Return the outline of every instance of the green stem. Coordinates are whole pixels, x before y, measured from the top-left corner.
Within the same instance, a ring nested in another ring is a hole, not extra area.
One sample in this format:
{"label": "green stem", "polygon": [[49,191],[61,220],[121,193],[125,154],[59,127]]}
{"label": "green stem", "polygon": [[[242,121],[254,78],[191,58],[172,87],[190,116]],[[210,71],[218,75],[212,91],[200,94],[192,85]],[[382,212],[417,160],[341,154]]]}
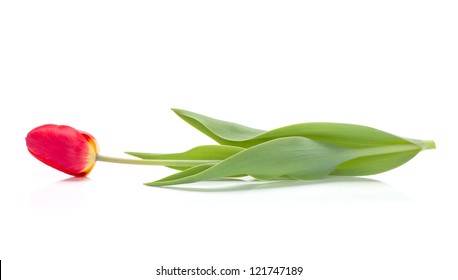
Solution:
{"label": "green stem", "polygon": [[194,166],[204,164],[210,164],[208,163],[215,164],[221,161],[219,160],[147,160],[131,159],[117,158],[100,155],[97,155],[96,160],[106,162],[126,164],[144,165],[148,165],[171,166]]}
{"label": "green stem", "polygon": [[436,147],[436,145],[434,141],[432,140],[424,140],[423,143],[423,148],[424,150],[429,149],[435,149]]}

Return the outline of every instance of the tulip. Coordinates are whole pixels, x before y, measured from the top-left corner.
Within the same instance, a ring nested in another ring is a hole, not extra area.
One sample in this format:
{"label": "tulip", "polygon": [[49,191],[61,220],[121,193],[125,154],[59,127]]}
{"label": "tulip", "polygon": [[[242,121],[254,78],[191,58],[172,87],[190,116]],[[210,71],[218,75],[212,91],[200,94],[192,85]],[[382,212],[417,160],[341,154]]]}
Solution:
{"label": "tulip", "polygon": [[96,156],[99,151],[95,138],[87,132],[80,131],[68,126],[48,124],[36,128],[29,132],[26,138],[26,143],[30,153],[39,160],[48,165],[67,174],[79,177],[88,175],[94,166],[96,160]]}
{"label": "tulip", "polygon": [[88,175],[94,167],[96,161],[102,161],[116,163],[147,165],[182,166],[189,167],[204,163],[213,163],[216,161],[196,160],[144,160],[117,158],[104,156],[98,154],[99,150],[96,139],[89,133],[64,125],[47,124],[35,128],[29,132],[26,138],[26,144],[29,151],[33,156],[42,162],[58,170],[70,175],[78,177],[83,177]]}
{"label": "tulip", "polygon": [[174,109],[175,113],[191,125],[214,140],[221,145],[207,145],[195,147],[185,152],[169,154],[125,152],[138,159],[117,158],[100,155],[96,140],[91,134],[70,127],[48,124],[33,129],[26,137],[27,146],[31,154],[41,161],[48,165],[73,176],[87,176],[97,161],[126,164],[161,165],[181,171],[145,185],[152,186],[161,186],[235,177],[250,176],[260,180],[292,179],[301,180],[316,180],[334,176],[362,176],[380,173],[393,169],[405,163],[422,151],[436,148],[434,141],[404,138],[370,127],[352,124],[336,123],[300,123],[267,131],[256,129],[230,122],[215,119],[185,110]]}

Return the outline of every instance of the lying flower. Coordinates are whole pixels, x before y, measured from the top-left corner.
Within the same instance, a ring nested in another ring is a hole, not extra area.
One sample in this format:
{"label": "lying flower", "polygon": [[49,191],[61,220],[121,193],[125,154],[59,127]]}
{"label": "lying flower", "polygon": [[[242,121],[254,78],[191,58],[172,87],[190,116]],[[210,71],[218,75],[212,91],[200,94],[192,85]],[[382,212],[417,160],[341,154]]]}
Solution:
{"label": "lying flower", "polygon": [[32,130],[26,138],[29,151],[41,161],[61,171],[74,176],[86,176],[92,169],[96,160],[117,163],[152,165],[163,165],[182,171],[160,180],[145,184],[152,186],[179,184],[229,177],[251,176],[261,180],[290,179],[307,180],[324,178],[330,175],[349,176],[370,175],[387,171],[404,164],[421,151],[435,148],[435,142],[403,138],[365,126],[336,123],[305,123],[288,126],[269,131],[265,131],[215,119],[184,110],[174,110],[181,118],[220,144],[216,145],[200,146],[183,153],[172,154],[127,153],[142,159],[129,159],[115,158],[99,155],[95,139],[90,135],[67,126],[45,125]]}
{"label": "lying flower", "polygon": [[94,166],[96,160],[96,156],[99,151],[95,138],[86,132],[80,131],[68,126],[48,124],[36,128],[29,132],[26,138],[26,142],[28,149],[32,155],[44,163],[63,172],[73,176],[84,176],[88,175]]}

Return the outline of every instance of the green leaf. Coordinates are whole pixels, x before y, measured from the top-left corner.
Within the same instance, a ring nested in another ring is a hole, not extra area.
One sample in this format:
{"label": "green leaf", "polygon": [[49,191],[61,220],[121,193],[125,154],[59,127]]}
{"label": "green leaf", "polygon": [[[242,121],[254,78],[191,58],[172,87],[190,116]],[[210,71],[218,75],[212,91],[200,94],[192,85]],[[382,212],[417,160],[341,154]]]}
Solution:
{"label": "green leaf", "polygon": [[244,148],[237,147],[233,146],[219,145],[205,145],[195,147],[185,152],[179,153],[172,153],[168,154],[158,153],[151,153],[129,152],[125,153],[142,159],[166,159],[189,160],[219,160],[224,159],[237,153],[244,150]]}
{"label": "green leaf", "polygon": [[[276,139],[248,148],[214,165],[208,164],[194,167],[151,183],[147,183],[148,186],[159,186],[188,183],[244,174],[263,180],[269,180],[287,176],[294,179],[308,180],[323,178],[336,172],[340,175],[352,175],[357,171],[361,173],[371,173],[380,170],[387,169],[405,159],[410,154],[419,152],[423,147],[411,142],[400,144],[384,146],[359,148],[353,148],[331,144],[302,137],[293,136]],[[351,162],[359,159],[365,163],[365,166],[358,164],[356,170]],[[385,159],[386,155],[396,155],[400,156],[401,160]],[[379,157],[383,160],[370,159]]]}
{"label": "green leaf", "polygon": [[220,144],[243,147],[249,147],[278,138],[296,136],[300,136],[319,141],[344,147],[355,148],[374,147],[383,145],[410,144],[412,141],[370,127],[352,124],[334,123],[303,123],[291,125],[268,131],[255,129],[229,122],[222,121],[184,110],[173,109],[176,114],[191,125],[213,139]]}
{"label": "green leaf", "polygon": [[[156,153],[125,152],[128,154],[142,159],[149,160],[223,160],[238,153],[239,152],[244,150],[244,148],[232,146],[220,145],[206,145],[193,148],[185,152],[179,153],[164,154]],[[167,166],[174,169],[183,170],[187,169],[190,167],[176,166]]]}

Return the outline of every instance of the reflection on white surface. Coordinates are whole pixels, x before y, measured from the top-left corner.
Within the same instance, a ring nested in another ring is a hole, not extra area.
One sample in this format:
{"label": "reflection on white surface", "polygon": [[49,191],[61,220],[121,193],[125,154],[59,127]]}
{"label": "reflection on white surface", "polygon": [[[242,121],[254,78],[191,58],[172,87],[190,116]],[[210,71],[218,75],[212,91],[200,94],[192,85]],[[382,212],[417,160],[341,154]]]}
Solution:
{"label": "reflection on white surface", "polygon": [[[232,179],[217,181],[210,181],[181,185],[177,185],[162,187],[145,187],[141,185],[134,187],[128,182],[103,181],[103,185],[94,186],[95,182],[87,178],[70,178],[39,189],[32,193],[29,199],[29,207],[36,208],[80,208],[90,206],[98,207],[103,204],[107,207],[111,203],[118,206],[120,201],[133,207],[141,206],[151,209],[156,207],[165,201],[179,201],[183,205],[189,203],[193,205],[198,204],[203,201],[220,205],[230,204],[235,201],[244,202],[248,205],[272,205],[272,203],[283,203],[287,206],[300,205],[304,202],[312,203],[367,202],[403,202],[410,201],[409,197],[395,188],[383,182],[371,179],[352,177],[332,177],[324,180],[310,181],[282,180],[269,182]],[[91,190],[86,190],[87,183],[91,183]],[[94,201],[95,205],[90,205],[89,201]],[[103,202],[99,198],[103,196]],[[105,195],[109,192],[110,196]]]}
{"label": "reflection on white surface", "polygon": [[71,186],[87,184],[92,180],[86,177],[73,177],[67,179],[56,182],[53,184],[39,189],[34,192],[30,195],[29,202],[29,207],[34,207],[67,208],[78,208],[84,205],[86,200],[83,190],[80,187],[76,188]]}
{"label": "reflection on white surface", "polygon": [[193,192],[254,192],[260,195],[263,193],[275,193],[276,196],[280,192],[295,192],[302,200],[318,201],[409,201],[409,197],[386,183],[372,179],[353,177],[329,177],[331,178],[317,181],[305,181],[287,180],[263,182],[261,181],[240,181],[232,180],[217,182],[216,181],[196,183],[185,185],[160,187],[165,189]]}

